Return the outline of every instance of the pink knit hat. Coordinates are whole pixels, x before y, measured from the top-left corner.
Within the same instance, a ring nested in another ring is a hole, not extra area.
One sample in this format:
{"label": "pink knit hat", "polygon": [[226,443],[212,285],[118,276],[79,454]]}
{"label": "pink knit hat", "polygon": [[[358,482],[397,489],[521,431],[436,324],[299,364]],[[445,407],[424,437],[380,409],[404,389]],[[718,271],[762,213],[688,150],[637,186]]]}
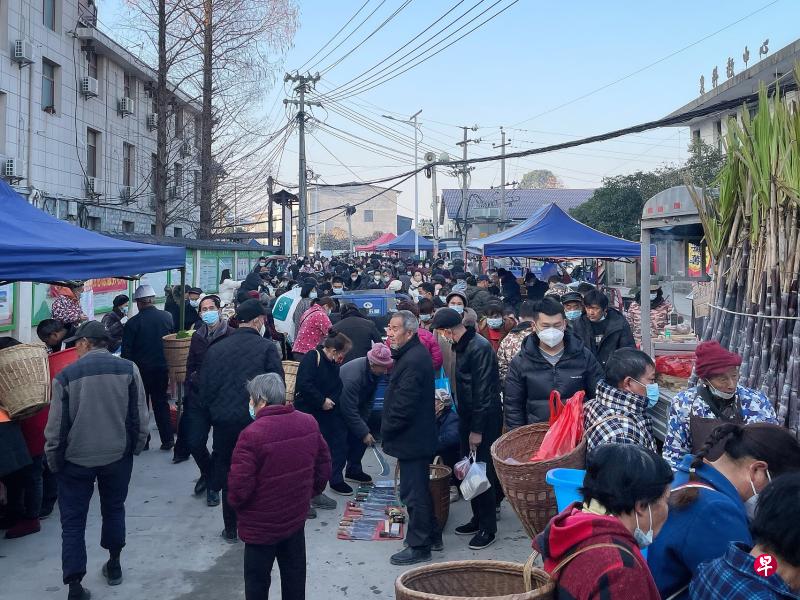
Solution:
{"label": "pink knit hat", "polygon": [[367,354],[368,361],[372,364],[389,368],[393,367],[393,361],[390,349],[385,344],[379,343],[373,343],[371,350]]}

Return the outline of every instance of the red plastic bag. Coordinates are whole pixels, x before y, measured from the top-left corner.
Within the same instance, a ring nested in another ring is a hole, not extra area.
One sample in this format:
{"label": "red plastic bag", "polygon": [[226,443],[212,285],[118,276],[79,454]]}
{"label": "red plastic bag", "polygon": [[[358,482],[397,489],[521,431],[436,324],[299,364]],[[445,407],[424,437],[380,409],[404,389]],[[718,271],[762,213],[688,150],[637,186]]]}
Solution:
{"label": "red plastic bag", "polygon": [[[554,422],[545,436],[540,447],[530,461],[534,462],[553,459],[564,455],[575,449],[583,437],[583,402],[585,395],[585,391],[579,391],[566,402],[560,409]],[[553,407],[551,402],[551,411]]]}
{"label": "red plastic bag", "polygon": [[563,410],[564,409],[564,405],[561,401],[560,393],[556,390],[552,390],[549,399],[550,415],[548,423],[551,427],[553,425]]}
{"label": "red plastic bag", "polygon": [[696,358],[695,354],[676,355],[670,355],[660,356],[656,358],[656,372],[659,374],[672,376],[687,379],[691,376]]}

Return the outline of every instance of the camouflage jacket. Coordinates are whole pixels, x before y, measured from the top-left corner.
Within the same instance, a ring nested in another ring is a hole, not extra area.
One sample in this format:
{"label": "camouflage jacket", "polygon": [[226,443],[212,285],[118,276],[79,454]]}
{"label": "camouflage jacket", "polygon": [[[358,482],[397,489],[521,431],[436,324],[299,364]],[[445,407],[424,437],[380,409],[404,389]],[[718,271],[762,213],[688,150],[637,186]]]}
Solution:
{"label": "camouflage jacket", "polygon": [[531,322],[521,322],[509,332],[501,342],[497,351],[497,356],[501,386],[503,386],[508,372],[509,366],[514,357],[519,353],[524,339],[531,333]]}

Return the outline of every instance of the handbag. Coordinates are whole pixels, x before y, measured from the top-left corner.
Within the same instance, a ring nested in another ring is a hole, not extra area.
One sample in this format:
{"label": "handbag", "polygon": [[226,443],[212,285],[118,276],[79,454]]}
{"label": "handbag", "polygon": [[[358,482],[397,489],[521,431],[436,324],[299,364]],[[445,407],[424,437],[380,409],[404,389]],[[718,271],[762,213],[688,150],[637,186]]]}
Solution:
{"label": "handbag", "polygon": [[444,368],[441,366],[439,376],[435,380],[435,389],[442,389],[446,390],[448,394],[452,394],[451,390],[450,381],[445,372]]}

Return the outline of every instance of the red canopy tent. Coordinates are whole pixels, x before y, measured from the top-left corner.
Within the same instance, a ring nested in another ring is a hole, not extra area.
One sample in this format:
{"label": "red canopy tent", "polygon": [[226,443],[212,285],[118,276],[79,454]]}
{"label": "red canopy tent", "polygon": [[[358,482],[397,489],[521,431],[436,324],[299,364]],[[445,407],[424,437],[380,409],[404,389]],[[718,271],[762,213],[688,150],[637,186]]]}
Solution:
{"label": "red canopy tent", "polygon": [[383,234],[369,244],[363,245],[355,246],[354,250],[358,252],[370,252],[374,251],[378,246],[389,242],[393,240],[397,237],[394,233],[389,232]]}

